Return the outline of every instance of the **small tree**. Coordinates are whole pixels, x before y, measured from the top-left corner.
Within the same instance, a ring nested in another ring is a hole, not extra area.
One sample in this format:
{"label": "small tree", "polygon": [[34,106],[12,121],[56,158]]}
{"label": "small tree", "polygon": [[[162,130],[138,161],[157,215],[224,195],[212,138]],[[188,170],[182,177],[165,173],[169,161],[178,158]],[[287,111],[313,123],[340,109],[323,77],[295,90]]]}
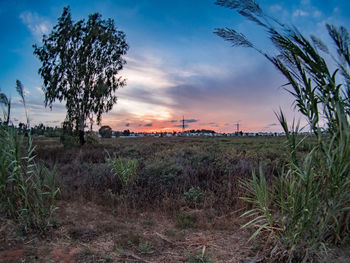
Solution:
{"label": "small tree", "polygon": [[103,138],[111,138],[112,136],[112,130],[110,126],[103,126],[99,129],[99,133],[102,137]]}
{"label": "small tree", "polygon": [[88,118],[91,122],[96,116],[97,123],[100,124],[102,113],[110,111],[117,100],[115,91],[126,84],[125,80],[117,74],[126,62],[122,57],[128,51],[128,46],[125,40],[125,33],[117,30],[112,19],[103,20],[100,14],[97,13],[89,15],[88,20],[80,20],[74,23],[72,20],[69,7],[65,7],[61,16],[49,36],[43,35],[43,47],[34,46],[34,54],[38,57],[42,64],[39,73],[44,80],[45,105],[51,108],[56,99],[60,101],[66,101],[67,115],[67,120],[72,123],[74,127],[79,133],[80,145],[84,144],[84,130]]}

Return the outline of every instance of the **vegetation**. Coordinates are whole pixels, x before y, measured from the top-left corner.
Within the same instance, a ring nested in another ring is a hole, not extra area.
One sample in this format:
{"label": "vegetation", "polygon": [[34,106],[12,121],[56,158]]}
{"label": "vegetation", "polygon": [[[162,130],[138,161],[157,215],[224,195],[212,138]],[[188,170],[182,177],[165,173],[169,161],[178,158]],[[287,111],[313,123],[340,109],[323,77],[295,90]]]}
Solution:
{"label": "vegetation", "polygon": [[24,106],[25,114],[26,118],[27,126],[26,128],[30,128],[30,123],[27,110],[25,97],[23,84],[22,84],[20,80],[16,80],[16,90],[19,95],[20,95],[21,99],[21,101],[20,101],[23,105]]}
{"label": "vegetation", "polygon": [[110,126],[102,126],[101,128],[100,126],[99,133],[100,134],[102,138],[111,138],[112,136],[112,130]]}
{"label": "vegetation", "polygon": [[50,171],[45,167],[34,162],[35,157],[34,152],[35,148],[32,144],[31,138],[28,139],[26,148],[22,150],[23,140],[23,135],[19,135],[15,129],[5,126],[0,126],[0,211],[5,215],[16,220],[22,228],[22,231],[27,232],[33,229],[43,231],[52,223],[53,215],[55,208],[55,197],[59,191],[56,184],[56,174],[55,170]]}
{"label": "vegetation", "polygon": [[[350,185],[350,150],[349,146],[350,134],[349,120],[350,94],[350,79],[348,71],[350,64],[349,50],[350,46],[350,39],[347,30],[343,27],[338,28],[332,25],[327,25],[328,32],[336,44],[339,57],[336,61],[337,69],[332,72],[320,52],[330,54],[326,45],[320,40],[313,36],[312,42],[305,37],[295,28],[291,28],[276,21],[266,16],[256,2],[248,0],[244,1],[229,1],[221,0],[216,3],[236,10],[242,15],[266,29],[271,40],[279,52],[277,56],[272,56],[259,49],[250,42],[241,34],[232,29],[217,29],[216,34],[231,42],[235,46],[244,46],[256,49],[275,65],[288,81],[287,85],[292,88],[288,91],[294,96],[296,107],[305,117],[308,121],[311,129],[317,140],[316,144],[302,160],[296,157],[304,138],[296,137],[300,130],[298,125],[293,125],[290,129],[282,112],[276,114],[286,134],[290,155],[290,160],[280,174],[272,180],[272,185],[268,185],[261,170],[258,177],[253,172],[253,178],[247,185],[250,196],[244,199],[253,205],[252,209],[243,214],[252,218],[245,226],[253,226],[258,227],[252,238],[262,231],[269,232],[269,240],[280,246],[282,250],[286,249],[288,253],[279,256],[290,261],[315,260],[320,256],[319,251],[333,245],[343,244],[349,241]],[[340,83],[338,73],[341,72],[344,79]]]}
{"label": "vegetation", "polygon": [[0,92],[0,103],[2,107],[3,113],[3,123],[6,125],[8,125],[10,120],[11,106],[11,99],[7,97],[5,93]]}
{"label": "vegetation", "polygon": [[[237,181],[242,178],[249,178],[252,169],[258,171],[259,163],[264,172],[273,176],[287,160],[287,153],[281,145],[285,139],[280,137],[268,138],[263,137],[209,138],[190,138],[183,137],[161,138],[144,137],[131,139],[123,138],[102,139],[99,144],[94,146],[86,145],[80,149],[75,147],[67,149],[62,148],[55,140],[43,138],[37,138],[34,143],[38,146],[36,152],[39,159],[48,167],[59,167],[58,176],[65,193],[69,196],[83,196],[90,200],[118,205],[143,208],[157,206],[176,213],[184,205],[200,209],[216,207],[216,213],[221,214],[240,208],[242,202],[238,199],[243,193]],[[308,149],[307,143],[304,148]],[[119,198],[110,198],[114,196]]]}
{"label": "vegetation", "polygon": [[34,54],[38,57],[42,64],[39,72],[44,82],[45,105],[51,107],[55,100],[66,101],[67,114],[66,118],[73,126],[78,133],[81,146],[85,143],[84,136],[84,129],[88,120],[92,123],[95,115],[98,124],[100,124],[102,113],[110,111],[118,99],[114,93],[119,87],[124,87],[127,82],[117,75],[126,62],[122,57],[127,52],[128,46],[125,40],[125,33],[117,30],[112,19],[103,20],[100,14],[97,13],[90,15],[87,21],[81,20],[74,22],[71,18],[70,9],[66,7],[53,30],[48,36],[43,35],[43,47],[34,46]]}
{"label": "vegetation", "polygon": [[[42,63],[39,73],[44,80],[45,104],[51,107],[55,100],[66,101],[67,117],[61,128],[46,127],[42,124],[30,128],[23,84],[17,79],[16,88],[24,107],[27,123],[20,123],[17,129],[10,121],[11,101],[5,94],[0,93],[0,102],[3,107],[4,122],[0,125],[0,209],[2,226],[0,230],[1,248],[13,245],[7,221],[15,222],[22,234],[33,232],[46,233],[50,226],[57,226],[54,216],[57,195],[61,192],[63,212],[59,215],[65,225],[56,232],[58,241],[75,242],[73,254],[59,251],[58,255],[67,254],[66,262],[75,252],[76,260],[108,262],[121,259],[148,262],[141,257],[151,257],[168,249],[165,254],[174,257],[173,249],[177,244],[181,249],[180,261],[195,262],[234,261],[234,257],[222,247],[233,242],[232,234],[239,229],[232,226],[232,216],[245,209],[243,228],[251,227],[250,240],[261,237],[265,245],[255,243],[250,250],[263,249],[263,255],[270,261],[306,262],[319,261],[334,247],[342,248],[350,244],[350,129],[349,125],[350,105],[350,37],[346,28],[327,25],[328,32],[337,47],[337,56],[333,55],[321,40],[313,36],[309,40],[293,27],[289,27],[266,15],[254,0],[218,0],[216,4],[235,10],[266,30],[278,53],[274,56],[258,48],[243,35],[230,28],[218,29],[214,32],[234,45],[253,48],[266,57],[286,77],[288,90],[295,99],[295,106],[307,120],[311,131],[306,136],[295,122],[290,127],[282,111],[276,114],[287,136],[280,138],[250,137],[168,137],[112,138],[112,128],[103,125],[99,131],[103,141],[91,130],[84,139],[84,130],[89,120],[92,126],[95,116],[99,125],[102,114],[112,109],[117,98],[113,92],[125,84],[125,80],[116,76],[125,63],[123,57],[128,49],[123,32],[116,30],[113,20],[103,20],[99,14],[91,14],[87,20],[73,22],[68,8],[64,8],[63,13],[50,35],[43,37],[43,47],[34,46],[34,52]],[[147,217],[147,209],[161,217],[161,212],[166,212],[167,219],[172,216],[172,223],[159,226],[158,218]],[[100,253],[91,247],[98,238],[104,242],[102,246],[110,254]],[[207,245],[227,255],[222,258],[206,251]],[[136,223],[131,220],[133,213],[143,222],[134,235]],[[333,72],[327,63],[326,55],[335,61],[336,68]],[[191,130],[186,133],[216,133],[211,130]],[[114,133],[115,137],[131,135],[129,130]],[[260,262],[264,259],[256,256],[244,262]],[[225,219],[230,222],[230,226],[219,224]],[[219,239],[226,234],[232,237],[227,240]],[[219,228],[217,240],[211,238]],[[34,238],[24,244],[39,242]],[[126,216],[121,221],[116,216]],[[200,227],[204,232],[195,233]],[[286,141],[286,147],[280,147]]]}
{"label": "vegetation", "polygon": [[126,187],[130,185],[135,178],[137,169],[137,160],[118,158],[117,159],[115,155],[114,158],[111,158],[107,151],[108,156],[107,161],[110,167],[111,167],[111,171],[115,177],[119,178],[120,181],[123,187]]}

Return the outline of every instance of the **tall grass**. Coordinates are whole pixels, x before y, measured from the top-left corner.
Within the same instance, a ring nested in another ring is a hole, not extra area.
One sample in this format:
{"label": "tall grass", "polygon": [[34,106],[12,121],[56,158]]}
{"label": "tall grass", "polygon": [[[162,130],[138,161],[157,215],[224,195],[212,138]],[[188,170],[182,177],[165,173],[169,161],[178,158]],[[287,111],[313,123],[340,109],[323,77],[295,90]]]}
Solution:
{"label": "tall grass", "polygon": [[17,129],[6,126],[0,126],[0,211],[5,215],[17,221],[26,233],[31,230],[43,231],[50,225],[55,207],[55,198],[59,191],[56,181],[56,175],[55,170],[50,171],[45,167],[35,163],[34,148],[30,136],[25,144],[23,135],[19,135]]}
{"label": "tall grass", "polygon": [[[271,40],[279,53],[274,56],[259,49],[243,36],[232,29],[218,29],[215,33],[237,46],[251,47],[264,55],[284,76],[288,81],[289,91],[295,99],[295,106],[308,122],[311,132],[310,137],[316,138],[316,144],[303,159],[299,159],[297,154],[300,150],[302,143],[308,136],[302,138],[298,135],[299,131],[298,125],[293,125],[290,130],[286,119],[282,112],[277,114],[282,127],[285,131],[290,155],[289,162],[279,176],[273,178],[271,184],[267,183],[262,172],[257,176],[253,173],[253,178],[245,184],[250,194],[245,200],[254,207],[245,213],[251,220],[244,226],[255,226],[256,230],[252,237],[263,231],[269,232],[269,240],[273,240],[288,252],[285,259],[289,261],[312,261],[318,259],[320,249],[327,250],[328,246],[343,244],[350,241],[350,129],[349,125],[350,109],[350,75],[348,71],[350,64],[350,39],[348,31],[343,27],[338,28],[332,25],[327,25],[328,32],[336,45],[338,57],[332,56],[326,45],[320,40],[313,36],[311,42],[294,27],[289,27],[264,14],[258,4],[251,0],[240,1],[230,0],[218,0],[217,4],[237,10],[242,15],[266,29]],[[324,57],[320,55],[321,51],[336,62],[336,70],[331,72]]]}
{"label": "tall grass", "polygon": [[128,186],[132,183],[135,178],[137,170],[138,164],[137,160],[124,158],[119,157],[118,159],[114,154],[114,157],[111,157],[109,153],[106,150],[107,156],[108,154],[107,162],[111,169],[111,171],[115,177],[116,177],[120,180],[121,184],[124,188]]}

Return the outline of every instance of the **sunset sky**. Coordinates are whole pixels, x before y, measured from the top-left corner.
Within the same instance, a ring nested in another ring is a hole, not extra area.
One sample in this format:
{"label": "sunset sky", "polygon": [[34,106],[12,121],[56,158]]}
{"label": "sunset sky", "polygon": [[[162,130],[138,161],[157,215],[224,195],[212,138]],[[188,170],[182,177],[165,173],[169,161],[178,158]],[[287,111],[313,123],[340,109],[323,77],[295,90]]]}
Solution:
{"label": "sunset sky", "polygon": [[[15,80],[20,79],[25,87],[31,125],[42,123],[52,126],[58,126],[65,119],[65,104],[55,104],[50,112],[43,104],[42,80],[37,72],[41,64],[33,54],[32,44],[41,44],[42,34],[48,34],[56,23],[64,6],[70,5],[73,20],[82,19],[95,12],[101,13],[103,18],[113,18],[118,29],[124,31],[130,48],[126,57],[127,64],[120,74],[127,79],[127,86],[117,91],[118,101],[111,112],[103,115],[102,125],[109,125],[115,130],[129,129],[133,131],[167,131],[180,130],[182,117],[185,116],[187,129],[211,129],[221,132],[230,132],[236,129],[235,123],[239,122],[242,131],[280,131],[274,112],[282,108],[290,119],[300,117],[293,111],[292,98],[281,86],[286,82],[268,61],[253,50],[231,47],[229,43],[213,34],[215,28],[230,27],[245,34],[259,46],[274,53],[272,47],[263,31],[231,10],[215,5],[213,0],[78,0],[71,1],[49,0],[26,1],[0,0],[0,57],[0,90],[12,98],[13,103],[12,118],[15,124],[24,120],[24,113],[15,89]],[[263,10],[280,21],[294,25],[307,35],[314,34],[333,47],[329,40],[325,27],[326,23],[346,26],[350,24],[350,0],[257,0]]]}

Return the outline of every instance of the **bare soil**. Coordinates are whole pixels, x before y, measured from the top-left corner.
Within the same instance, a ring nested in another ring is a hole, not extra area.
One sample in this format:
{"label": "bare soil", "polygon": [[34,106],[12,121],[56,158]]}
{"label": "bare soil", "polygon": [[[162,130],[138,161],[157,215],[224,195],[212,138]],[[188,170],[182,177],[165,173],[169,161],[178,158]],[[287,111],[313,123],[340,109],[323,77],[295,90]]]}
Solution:
{"label": "bare soil", "polygon": [[58,209],[56,213],[57,225],[43,235],[32,234],[22,235],[18,227],[11,221],[2,219],[0,231],[0,263],[11,262],[259,262],[246,260],[254,257],[255,253],[259,248],[259,244],[248,244],[249,233],[240,229],[241,223],[234,214],[210,219],[202,218],[207,215],[200,210],[186,211],[193,214],[196,219],[194,227],[182,228],[176,220],[176,216],[172,217],[157,211],[117,211],[91,202],[77,201],[61,201],[57,203]]}

